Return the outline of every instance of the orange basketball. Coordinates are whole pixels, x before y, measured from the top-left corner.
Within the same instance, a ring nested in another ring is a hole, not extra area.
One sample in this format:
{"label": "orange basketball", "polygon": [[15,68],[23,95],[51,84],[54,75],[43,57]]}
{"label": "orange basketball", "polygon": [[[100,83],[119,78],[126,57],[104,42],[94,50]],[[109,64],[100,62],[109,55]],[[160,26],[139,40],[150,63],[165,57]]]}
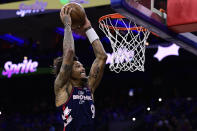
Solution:
{"label": "orange basketball", "polygon": [[84,25],[85,23],[85,18],[86,16],[84,8],[79,4],[77,3],[71,2],[73,3],[70,3],[66,5],[65,6],[65,7],[68,6],[72,8],[71,15],[70,13],[71,17],[72,23],[72,28],[76,28]]}

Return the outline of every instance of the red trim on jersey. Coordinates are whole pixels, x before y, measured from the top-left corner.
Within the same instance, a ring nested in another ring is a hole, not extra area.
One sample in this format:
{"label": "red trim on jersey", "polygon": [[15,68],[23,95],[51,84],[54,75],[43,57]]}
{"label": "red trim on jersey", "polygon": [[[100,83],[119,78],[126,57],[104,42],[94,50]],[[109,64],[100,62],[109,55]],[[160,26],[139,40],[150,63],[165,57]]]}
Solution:
{"label": "red trim on jersey", "polygon": [[[62,107],[63,111],[65,110],[65,106],[69,101],[72,96],[74,89],[73,87],[70,95],[70,96],[66,102],[65,101],[65,105],[64,103]],[[64,127],[63,131],[65,131],[65,128],[67,127]],[[65,117],[68,118],[68,116]]]}
{"label": "red trim on jersey", "polygon": [[66,101],[64,105],[64,110],[65,108],[65,106],[69,101],[73,93],[74,89],[73,87],[70,95],[67,101]]}
{"label": "red trim on jersey", "polygon": [[65,105],[62,106],[63,112],[65,109]]}

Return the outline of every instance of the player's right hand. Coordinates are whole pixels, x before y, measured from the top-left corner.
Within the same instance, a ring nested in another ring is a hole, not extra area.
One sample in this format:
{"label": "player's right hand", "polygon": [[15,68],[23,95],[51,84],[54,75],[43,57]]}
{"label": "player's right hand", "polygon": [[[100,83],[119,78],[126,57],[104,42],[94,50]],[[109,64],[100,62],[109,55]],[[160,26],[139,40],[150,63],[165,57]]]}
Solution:
{"label": "player's right hand", "polygon": [[85,20],[85,24],[83,26],[79,26],[79,28],[72,29],[74,33],[75,32],[77,34],[81,35],[82,36],[86,36],[85,31],[86,33],[87,28],[91,27],[91,24],[88,18],[87,17],[86,15]]}
{"label": "player's right hand", "polygon": [[71,7],[63,6],[60,12],[60,16],[61,20],[65,27],[67,25],[71,26],[72,23],[70,14],[72,10],[72,8]]}

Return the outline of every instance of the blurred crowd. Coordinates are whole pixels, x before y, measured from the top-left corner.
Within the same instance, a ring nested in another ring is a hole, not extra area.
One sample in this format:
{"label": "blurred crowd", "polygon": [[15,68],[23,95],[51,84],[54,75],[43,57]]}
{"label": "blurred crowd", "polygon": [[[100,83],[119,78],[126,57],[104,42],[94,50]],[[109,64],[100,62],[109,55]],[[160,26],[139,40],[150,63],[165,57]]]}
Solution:
{"label": "blurred crowd", "polygon": [[197,99],[195,98],[187,97],[189,98],[178,98],[170,99],[164,102],[157,110],[151,111],[145,117],[146,128],[147,130],[158,131],[196,131],[197,129]]}
{"label": "blurred crowd", "polygon": [[[142,130],[151,131],[197,131],[197,98],[174,98],[162,101],[160,105],[156,105],[152,104],[151,110],[147,112],[146,108],[140,108],[139,113],[135,110],[142,106],[131,102],[127,99],[123,98],[122,100],[118,98],[113,97],[109,96],[100,100],[96,100],[96,118],[95,122],[97,131],[108,131],[110,122],[123,122],[128,121],[132,122],[131,115],[135,115],[137,120],[132,125],[136,128],[132,128],[127,127],[127,130],[142,131]],[[43,101],[37,103],[28,108],[26,111],[20,112],[13,111],[7,114],[3,112],[0,116],[0,130],[3,131],[62,131],[63,125],[61,118],[61,114],[59,114],[59,110],[54,106],[43,100]],[[135,104],[136,106],[130,106],[129,103]]]}
{"label": "blurred crowd", "polygon": [[3,131],[61,131],[62,129],[62,124],[63,124],[60,117],[61,115],[54,109],[55,108],[51,106],[45,101],[43,101],[39,103],[33,103],[35,104],[31,106],[33,107],[26,108],[26,110],[24,111],[20,111],[16,112],[13,106],[13,112],[3,112],[2,110],[2,113],[0,117],[0,130]]}

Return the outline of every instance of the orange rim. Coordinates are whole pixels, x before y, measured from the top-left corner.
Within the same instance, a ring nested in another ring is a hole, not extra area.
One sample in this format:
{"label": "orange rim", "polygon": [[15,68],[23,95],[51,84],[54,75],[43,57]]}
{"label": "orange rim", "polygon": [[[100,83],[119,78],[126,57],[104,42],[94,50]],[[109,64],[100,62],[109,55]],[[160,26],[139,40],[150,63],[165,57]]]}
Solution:
{"label": "orange rim", "polygon": [[143,31],[147,31],[147,29],[143,27],[134,27],[130,28],[122,27],[116,27],[108,25],[106,25],[100,22],[103,20],[109,18],[116,19],[127,18],[118,13],[113,13],[115,14],[110,14],[103,16],[99,19],[99,23],[104,26],[110,28],[108,29],[112,29],[125,30],[123,31],[128,30],[132,30]]}
{"label": "orange rim", "polygon": [[[99,18],[99,23],[104,26],[107,27],[112,30],[115,29],[122,30],[126,31],[124,30],[132,30],[143,31],[147,31],[147,29],[143,27],[134,27],[130,28],[122,27],[116,27],[108,25],[106,25],[100,22],[103,20],[109,18],[116,19],[114,18],[118,19],[125,18],[127,17],[120,15],[122,14],[116,13],[113,14],[110,14],[103,16]],[[152,34],[158,37],[159,37],[156,33],[152,32],[151,31]]]}
{"label": "orange rim", "polygon": [[103,16],[99,19],[99,22],[107,18],[126,18],[118,13],[113,13],[115,14],[110,14]]}

